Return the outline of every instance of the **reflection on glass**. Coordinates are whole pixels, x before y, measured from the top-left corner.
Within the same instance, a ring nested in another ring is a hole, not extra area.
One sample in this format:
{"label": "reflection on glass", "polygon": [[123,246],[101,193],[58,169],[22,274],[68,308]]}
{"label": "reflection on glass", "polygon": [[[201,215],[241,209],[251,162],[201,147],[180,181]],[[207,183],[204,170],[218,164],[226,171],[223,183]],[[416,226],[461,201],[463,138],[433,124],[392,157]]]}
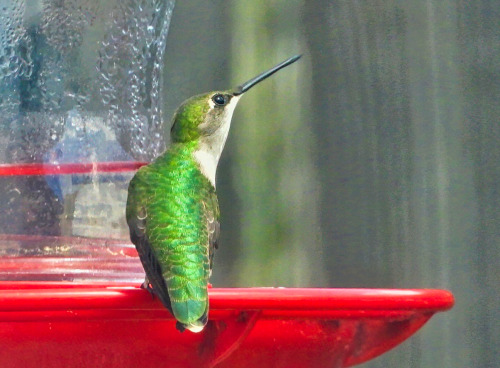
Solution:
{"label": "reflection on glass", "polygon": [[[161,95],[161,76],[167,31],[174,4],[174,0],[154,0],[132,1],[79,0],[67,1],[49,0],[15,1],[0,0],[0,126],[0,255],[30,257],[44,255],[52,257],[70,257],[82,245],[74,246],[75,237],[110,239],[128,240],[128,233],[123,214],[128,182],[137,166],[129,162],[148,161],[163,149]],[[102,257],[94,249],[87,249],[87,256]],[[112,170],[99,163],[115,163]],[[109,244],[104,241],[102,249],[111,249]]]}

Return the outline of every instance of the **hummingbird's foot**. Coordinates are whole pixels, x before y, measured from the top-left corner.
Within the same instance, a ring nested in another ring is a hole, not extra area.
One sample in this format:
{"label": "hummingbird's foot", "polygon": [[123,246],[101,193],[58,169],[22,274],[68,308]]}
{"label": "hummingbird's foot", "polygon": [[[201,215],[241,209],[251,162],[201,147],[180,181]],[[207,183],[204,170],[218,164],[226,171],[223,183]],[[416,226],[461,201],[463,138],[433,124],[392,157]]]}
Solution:
{"label": "hummingbird's foot", "polygon": [[151,295],[154,300],[155,295],[154,292],[154,291],[148,279],[146,278],[142,285],[141,283],[141,288],[146,289]]}

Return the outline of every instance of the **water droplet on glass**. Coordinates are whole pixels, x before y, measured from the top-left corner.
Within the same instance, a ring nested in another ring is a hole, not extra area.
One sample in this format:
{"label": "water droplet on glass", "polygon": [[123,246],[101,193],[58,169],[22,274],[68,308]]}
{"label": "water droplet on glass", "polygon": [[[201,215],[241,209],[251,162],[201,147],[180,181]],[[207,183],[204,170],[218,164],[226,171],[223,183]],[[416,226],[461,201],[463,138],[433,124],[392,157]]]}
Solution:
{"label": "water droplet on glass", "polygon": [[[135,160],[150,160],[161,152],[164,145],[162,133],[161,75],[167,32],[174,4],[173,0],[110,1],[106,0],[50,0],[38,1],[12,0],[2,2],[0,14],[0,108],[2,123],[0,127],[0,162],[54,165],[72,162]],[[95,175],[57,175],[17,177],[1,184],[11,193],[0,197],[0,221],[20,233],[33,233],[49,235],[73,234],[71,219],[81,215],[82,234],[86,234],[92,217],[98,223],[109,217],[114,224],[118,222],[114,208],[124,208],[106,202],[107,198],[123,201],[128,178],[111,176],[106,177]],[[98,207],[89,205],[101,201]]]}

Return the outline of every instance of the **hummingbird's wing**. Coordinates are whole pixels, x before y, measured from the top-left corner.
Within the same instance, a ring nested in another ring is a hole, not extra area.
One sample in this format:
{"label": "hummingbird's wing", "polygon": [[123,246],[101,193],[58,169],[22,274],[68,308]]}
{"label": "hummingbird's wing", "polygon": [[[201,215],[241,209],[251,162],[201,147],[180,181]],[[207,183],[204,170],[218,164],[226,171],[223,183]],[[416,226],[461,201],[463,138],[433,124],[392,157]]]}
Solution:
{"label": "hummingbird's wing", "polygon": [[135,220],[129,223],[130,235],[132,243],[135,245],[144,268],[148,282],[152,285],[152,290],[154,294],[158,296],[164,306],[165,305],[171,312],[171,304],[166,284],[162,274],[161,267],[154,254],[148,239],[144,231],[145,226],[145,219],[143,220],[136,218]]}
{"label": "hummingbird's wing", "polygon": [[[130,196],[127,205],[127,221],[129,228],[131,241],[135,245],[146,274],[147,280],[152,286],[152,291],[160,300],[164,306],[172,312],[171,302],[168,294],[168,290],[164,279],[162,273],[161,267],[155,255],[152,247],[146,233],[147,223],[148,219],[146,207],[138,203],[135,196]],[[135,190],[135,177],[129,185],[129,193]]]}
{"label": "hummingbird's wing", "polygon": [[210,193],[206,203],[205,204],[208,230],[209,238],[209,248],[210,270],[211,272],[213,265],[213,260],[215,252],[218,247],[220,232],[220,224],[219,220],[220,216],[220,212],[219,208],[218,201],[215,190],[210,192]]}

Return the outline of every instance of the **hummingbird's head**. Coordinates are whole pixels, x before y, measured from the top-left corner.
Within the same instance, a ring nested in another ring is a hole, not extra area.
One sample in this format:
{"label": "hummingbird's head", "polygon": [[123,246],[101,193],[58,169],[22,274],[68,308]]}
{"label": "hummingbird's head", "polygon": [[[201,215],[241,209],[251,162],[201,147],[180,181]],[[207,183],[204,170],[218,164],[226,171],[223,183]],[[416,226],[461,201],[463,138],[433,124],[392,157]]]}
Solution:
{"label": "hummingbird's head", "polygon": [[225,91],[216,91],[191,97],[180,105],[174,116],[173,123],[171,130],[171,140],[175,143],[185,143],[193,141],[203,142],[212,138],[216,135],[220,135],[224,130],[227,134],[234,109],[240,96],[234,96],[231,92]]}
{"label": "hummingbird's head", "polygon": [[173,143],[186,143],[191,142],[198,144],[194,153],[196,159],[200,165],[201,170],[215,187],[215,171],[228,134],[234,110],[241,96],[252,87],[270,76],[279,70],[293,63],[299,59],[301,55],[297,55],[288,59],[283,62],[229,91],[217,91],[194,96],[185,101],[178,109],[174,115],[171,131],[171,139]]}
{"label": "hummingbird's head", "polygon": [[171,139],[173,143],[196,143],[196,149],[194,156],[198,162],[201,170],[212,183],[215,187],[215,173],[218,162],[226,141],[230,126],[232,116],[240,96],[228,91],[217,91],[194,96],[187,100],[179,107],[174,116],[174,120],[171,130]]}

